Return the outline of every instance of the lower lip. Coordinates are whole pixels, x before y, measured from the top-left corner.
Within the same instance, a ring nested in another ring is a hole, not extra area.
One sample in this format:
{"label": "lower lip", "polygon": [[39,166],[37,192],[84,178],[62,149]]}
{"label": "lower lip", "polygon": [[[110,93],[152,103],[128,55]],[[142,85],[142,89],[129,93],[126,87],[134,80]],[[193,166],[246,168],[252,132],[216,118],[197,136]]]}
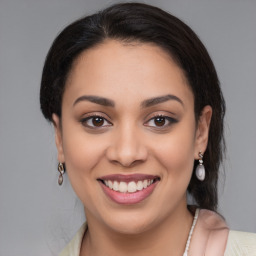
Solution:
{"label": "lower lip", "polygon": [[136,192],[132,193],[123,193],[116,191],[113,190],[109,188],[100,182],[101,185],[105,194],[113,201],[116,203],[121,204],[135,204],[139,203],[144,200],[151,195],[154,190],[156,186],[159,181],[156,181],[146,188]]}

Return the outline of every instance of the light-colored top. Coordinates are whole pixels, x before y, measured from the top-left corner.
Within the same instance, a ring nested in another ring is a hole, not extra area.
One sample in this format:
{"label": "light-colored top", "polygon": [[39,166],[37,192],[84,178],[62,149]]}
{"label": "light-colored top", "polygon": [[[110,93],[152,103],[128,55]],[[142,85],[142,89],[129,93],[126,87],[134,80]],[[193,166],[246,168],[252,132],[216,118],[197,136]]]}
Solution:
{"label": "light-colored top", "polygon": [[250,233],[235,231],[231,231],[230,230],[227,244],[226,251],[224,256],[256,256],[256,234],[254,233]]}
{"label": "light-colored top", "polygon": [[[193,234],[189,251],[188,256],[256,256],[256,234],[236,231],[229,231],[229,230],[224,220],[217,214],[211,211],[207,210],[200,210],[197,223]],[[59,255],[60,256],[79,256],[82,240],[87,227],[86,223],[84,223],[75,236]]]}

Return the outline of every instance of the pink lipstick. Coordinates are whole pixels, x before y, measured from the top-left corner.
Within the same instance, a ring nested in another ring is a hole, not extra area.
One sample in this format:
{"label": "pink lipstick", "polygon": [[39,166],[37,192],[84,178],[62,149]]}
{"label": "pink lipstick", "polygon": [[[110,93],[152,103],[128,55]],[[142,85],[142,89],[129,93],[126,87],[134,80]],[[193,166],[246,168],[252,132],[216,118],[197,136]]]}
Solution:
{"label": "pink lipstick", "polygon": [[118,175],[109,175],[101,177],[98,180],[105,194],[113,201],[119,204],[135,204],[140,202],[146,199],[154,190],[158,183],[160,179],[158,176],[140,174],[136,174],[128,175],[116,174]]}

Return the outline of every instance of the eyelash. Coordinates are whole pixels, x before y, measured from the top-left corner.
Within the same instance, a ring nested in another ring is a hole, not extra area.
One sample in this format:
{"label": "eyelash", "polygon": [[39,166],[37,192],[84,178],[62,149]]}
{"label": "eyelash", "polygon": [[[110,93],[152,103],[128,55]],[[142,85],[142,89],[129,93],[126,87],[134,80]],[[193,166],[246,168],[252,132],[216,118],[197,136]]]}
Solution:
{"label": "eyelash", "polygon": [[[157,128],[155,129],[161,129],[171,126],[171,125],[176,123],[179,121],[169,116],[161,115],[162,114],[158,114],[149,119],[146,123],[150,123],[151,121],[155,122],[157,118],[163,118],[164,120],[164,125],[162,126],[156,126],[158,125],[153,126],[145,124],[145,126]],[[168,124],[165,123],[167,119],[168,123]]]}
{"label": "eyelash", "polygon": [[[113,124],[107,120],[107,119],[100,115],[96,114],[84,118],[80,121],[84,127],[85,126],[91,129],[101,129],[107,127],[114,125]],[[179,121],[171,117],[159,114],[157,114],[148,120],[144,125],[148,127],[152,127],[159,130],[170,126],[173,124],[178,122]],[[160,118],[164,119],[164,124],[159,126],[155,125],[156,126],[150,125],[148,125],[149,123],[153,121],[153,122],[156,121],[157,118]],[[93,122],[93,119],[100,118],[103,123],[102,125],[98,126],[92,124],[88,124],[89,121]],[[168,124],[166,124],[166,119],[168,122]],[[107,124],[107,125],[105,124],[106,122]]]}
{"label": "eyelash", "polygon": [[[79,122],[83,123],[81,124],[89,128],[94,129],[100,129],[105,127],[112,126],[112,123],[107,120],[107,119],[100,115],[96,114],[94,115],[92,115],[84,118]],[[94,117],[95,119],[98,118],[102,119],[104,125],[105,122],[108,124],[103,126],[97,126],[99,127],[92,125],[94,124],[90,125],[88,123],[89,121],[93,122]]]}

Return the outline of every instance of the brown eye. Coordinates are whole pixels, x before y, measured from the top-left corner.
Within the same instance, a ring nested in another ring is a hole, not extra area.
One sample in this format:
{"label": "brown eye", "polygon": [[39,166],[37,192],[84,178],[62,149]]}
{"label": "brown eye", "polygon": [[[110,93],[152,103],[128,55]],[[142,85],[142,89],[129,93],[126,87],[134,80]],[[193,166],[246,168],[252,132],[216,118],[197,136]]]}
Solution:
{"label": "brown eye", "polygon": [[156,126],[164,126],[166,122],[166,118],[161,116],[154,118],[154,122]]}
{"label": "brown eye", "polygon": [[87,127],[90,128],[94,129],[107,127],[113,125],[103,117],[95,115],[96,116],[91,116],[84,118],[80,121],[82,124],[82,125]]}
{"label": "brown eye", "polygon": [[93,117],[92,120],[92,124],[97,127],[99,127],[103,125],[104,123],[104,119],[100,117]]}
{"label": "brown eye", "polygon": [[165,116],[159,115],[160,116],[156,116],[147,121],[144,125],[150,127],[158,129],[164,129],[178,122],[178,120],[173,118],[169,116]]}

